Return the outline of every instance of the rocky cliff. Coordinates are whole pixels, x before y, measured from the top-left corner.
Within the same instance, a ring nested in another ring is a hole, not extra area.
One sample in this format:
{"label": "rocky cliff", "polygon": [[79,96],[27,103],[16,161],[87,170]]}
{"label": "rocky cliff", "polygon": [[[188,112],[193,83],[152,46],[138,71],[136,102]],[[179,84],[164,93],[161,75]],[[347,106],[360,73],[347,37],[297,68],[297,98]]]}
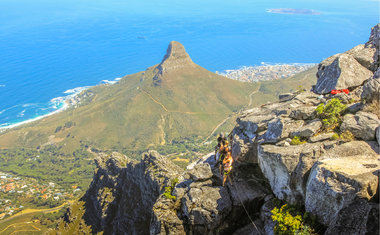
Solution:
{"label": "rocky cliff", "polygon": [[91,226],[94,233],[104,231],[104,234],[148,234],[151,217],[153,204],[161,193],[163,193],[164,187],[167,184],[180,173],[180,169],[168,160],[157,153],[157,152],[151,151],[144,154],[141,161],[134,161],[123,155],[116,153],[110,155],[104,154],[100,154],[96,160],[97,168],[92,182],[86,194],[83,198],[86,210],[84,216],[85,223]]}
{"label": "rocky cliff", "polygon": [[[280,95],[279,102],[267,104],[244,112],[236,121],[236,126],[230,133],[233,156],[235,160],[230,180],[225,187],[221,186],[222,176],[215,164],[215,157],[212,153],[192,164],[185,171],[181,171],[163,157],[154,152],[145,153],[141,162],[135,162],[122,155],[114,154],[97,159],[98,167],[92,184],[84,198],[86,205],[85,219],[95,232],[103,231],[107,234],[273,234],[275,223],[271,217],[271,212],[278,200],[295,205],[314,216],[321,226],[317,233],[332,234],[379,234],[379,181],[380,163],[379,155],[380,135],[379,106],[380,70],[376,56],[379,52],[379,24],[372,29],[370,41],[347,52],[328,58],[319,65],[317,84],[312,91],[303,91]],[[349,93],[330,94],[333,89],[348,89]]]}

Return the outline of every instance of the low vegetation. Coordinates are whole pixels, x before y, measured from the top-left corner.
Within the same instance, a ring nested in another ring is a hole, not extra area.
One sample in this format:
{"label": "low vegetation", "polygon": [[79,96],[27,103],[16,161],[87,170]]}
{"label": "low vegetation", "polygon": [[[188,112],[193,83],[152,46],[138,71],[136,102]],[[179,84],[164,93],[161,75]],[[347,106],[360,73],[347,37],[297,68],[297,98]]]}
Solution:
{"label": "low vegetation", "polygon": [[164,196],[169,199],[176,200],[176,196],[172,195],[173,189],[174,191],[175,185],[179,182],[178,178],[176,178],[172,180],[169,186],[165,187],[165,192],[163,193],[163,197]]}
{"label": "low vegetation", "polygon": [[322,103],[317,106],[316,111],[322,121],[322,122],[324,129],[333,129],[338,128],[342,120],[342,114],[345,110],[346,109],[346,105],[342,104],[340,100],[338,98],[334,98],[330,100],[325,104]]}
{"label": "low vegetation", "polygon": [[294,136],[293,139],[292,139],[290,144],[293,145],[297,145],[304,144],[307,142],[303,140],[300,140],[302,139],[298,136]]}
{"label": "low vegetation", "polygon": [[271,211],[272,215],[272,220],[276,222],[275,226],[274,231],[276,235],[292,235],[296,234],[301,235],[310,235],[317,234],[313,228],[319,226],[316,221],[316,218],[308,213],[303,211],[295,206],[291,206],[287,204],[285,204],[280,207],[276,207]]}
{"label": "low vegetation", "polygon": [[338,133],[334,133],[334,134],[331,138],[331,140],[341,140],[345,142],[349,142],[354,140],[355,139],[354,135],[349,131],[347,130],[343,132],[339,135]]}

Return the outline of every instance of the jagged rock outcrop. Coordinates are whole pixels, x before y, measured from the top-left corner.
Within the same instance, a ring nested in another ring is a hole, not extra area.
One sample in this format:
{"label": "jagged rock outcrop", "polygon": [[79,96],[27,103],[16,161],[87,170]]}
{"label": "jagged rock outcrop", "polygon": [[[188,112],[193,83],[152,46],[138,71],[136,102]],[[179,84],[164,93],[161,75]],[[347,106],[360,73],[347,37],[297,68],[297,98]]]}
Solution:
{"label": "jagged rock outcrop", "polygon": [[319,64],[317,76],[318,78],[317,83],[314,88],[313,91],[319,94],[325,94],[329,93],[334,89],[352,89],[363,84],[367,80],[374,74],[369,70],[361,65],[353,56],[349,54],[344,53],[337,55],[333,56],[325,60]]}
{"label": "jagged rock outcrop", "polygon": [[378,189],[378,173],[380,166],[378,158],[365,155],[357,155],[348,157],[339,155],[337,158],[329,158],[319,161],[314,165],[309,177],[306,188],[307,190],[305,204],[306,210],[316,215],[323,223],[328,225],[335,219],[336,219],[343,209],[350,205],[357,199],[364,199],[368,202],[374,197]]}
{"label": "jagged rock outcrop", "polygon": [[376,129],[380,124],[380,122],[378,118],[375,114],[361,111],[360,111],[355,114],[356,115],[350,114],[348,114],[344,116],[343,122],[341,125],[341,131],[349,131],[354,134],[357,138],[365,140],[375,140],[375,135]]}
{"label": "jagged rock outcrop", "polygon": [[380,57],[379,42],[379,31],[380,24],[379,24],[372,28],[369,41],[364,45],[359,45],[346,52],[332,56],[323,61],[319,64],[317,76],[318,77],[317,84],[314,86],[313,91],[319,94],[326,94],[330,92],[334,89],[348,89],[353,90],[357,87],[362,85],[367,80],[372,77],[374,72],[379,68]]}
{"label": "jagged rock outcrop", "polygon": [[380,101],[380,68],[378,68],[373,77],[366,82],[363,87],[363,92],[362,90],[361,98],[369,102],[374,101]]}
{"label": "jagged rock outcrop", "polygon": [[171,200],[164,196],[160,196],[159,200],[155,203],[153,211],[154,215],[151,226],[151,234],[230,234],[243,227],[249,224],[249,220],[242,207],[242,203],[252,211],[259,212],[265,196],[269,193],[267,184],[265,180],[258,169],[246,164],[241,164],[232,178],[232,183],[225,187],[221,187],[221,176],[218,170],[215,166],[215,156],[210,154],[191,166],[179,177],[180,181],[174,188],[173,193],[176,197],[175,201]]}
{"label": "jagged rock outcrop", "polygon": [[165,187],[169,182],[181,172],[179,168],[164,157],[153,151],[144,154],[141,161],[132,160],[125,156],[118,153],[114,153],[110,155],[104,154],[100,154],[96,160],[97,168],[92,182],[84,197],[81,199],[85,201],[86,210],[84,217],[87,224],[92,226],[92,231],[95,233],[102,231],[106,234],[145,234],[149,233],[149,227],[152,209],[154,203]]}

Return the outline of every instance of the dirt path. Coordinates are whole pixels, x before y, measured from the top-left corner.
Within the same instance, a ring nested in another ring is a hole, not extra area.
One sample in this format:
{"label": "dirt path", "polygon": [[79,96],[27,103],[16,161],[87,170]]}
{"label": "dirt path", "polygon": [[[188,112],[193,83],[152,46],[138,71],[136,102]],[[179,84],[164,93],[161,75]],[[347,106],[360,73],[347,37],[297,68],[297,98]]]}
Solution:
{"label": "dirt path", "polygon": [[16,230],[11,233],[10,234],[10,235],[15,234],[21,232],[37,232],[42,230],[31,223],[34,223],[29,221],[27,222],[25,222],[15,223],[8,226],[4,229],[1,232],[0,230],[0,234],[1,234],[9,229],[9,228],[18,226],[22,225],[20,226],[27,224],[25,225],[30,226],[34,229],[33,230],[29,229],[30,230],[24,229],[20,230]]}
{"label": "dirt path", "polygon": [[[0,221],[0,224],[8,221],[15,218],[20,217],[20,216],[29,214],[34,213],[47,213],[57,211],[63,208],[68,202],[66,202],[61,205],[53,208],[45,209],[26,209],[6,219]],[[2,230],[0,233],[1,234]]]}
{"label": "dirt path", "polygon": [[140,88],[151,100],[161,106],[163,110],[164,109],[166,112],[173,113],[179,113],[195,115],[196,114],[204,114],[200,112],[189,112],[185,111],[171,110],[167,109],[163,104],[154,98],[151,94],[144,90],[145,89]]}
{"label": "dirt path", "polygon": [[[219,123],[212,131],[208,137],[206,137],[206,139],[200,144],[203,144],[208,141],[207,140],[213,136],[213,135],[217,130],[217,129],[230,119],[233,117],[236,117],[240,112],[239,110],[238,112],[234,112],[234,113],[230,115]],[[249,95],[249,102],[247,106],[247,109],[252,103],[252,96],[258,92],[259,92],[261,85],[260,83],[258,87],[258,88]]]}
{"label": "dirt path", "polygon": [[252,96],[258,92],[259,92],[260,88],[261,88],[261,84],[259,84],[258,89],[254,91],[249,95],[249,100],[250,98],[249,103],[247,107],[247,109],[250,105],[251,107],[252,101]]}

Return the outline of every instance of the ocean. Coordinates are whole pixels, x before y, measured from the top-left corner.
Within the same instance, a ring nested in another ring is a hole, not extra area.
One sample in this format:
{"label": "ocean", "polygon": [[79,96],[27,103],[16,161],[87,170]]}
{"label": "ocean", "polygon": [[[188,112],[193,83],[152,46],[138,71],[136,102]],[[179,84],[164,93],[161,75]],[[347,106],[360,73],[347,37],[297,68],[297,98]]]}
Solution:
{"label": "ocean", "polygon": [[[262,62],[271,63],[317,63],[334,54],[345,51],[368,40],[370,28],[379,22],[380,0],[295,0],[291,1],[275,0],[238,0],[234,1],[214,0],[141,1],[121,0],[1,0],[0,5],[0,128],[9,126],[56,112],[65,106],[64,101],[68,95],[73,95],[84,87],[112,81],[125,75],[141,71],[160,62],[170,41],[175,40],[183,44],[193,61],[211,71],[220,71],[247,66],[258,65]],[[287,8],[313,10],[322,14],[280,14],[267,12],[274,8]]]}

